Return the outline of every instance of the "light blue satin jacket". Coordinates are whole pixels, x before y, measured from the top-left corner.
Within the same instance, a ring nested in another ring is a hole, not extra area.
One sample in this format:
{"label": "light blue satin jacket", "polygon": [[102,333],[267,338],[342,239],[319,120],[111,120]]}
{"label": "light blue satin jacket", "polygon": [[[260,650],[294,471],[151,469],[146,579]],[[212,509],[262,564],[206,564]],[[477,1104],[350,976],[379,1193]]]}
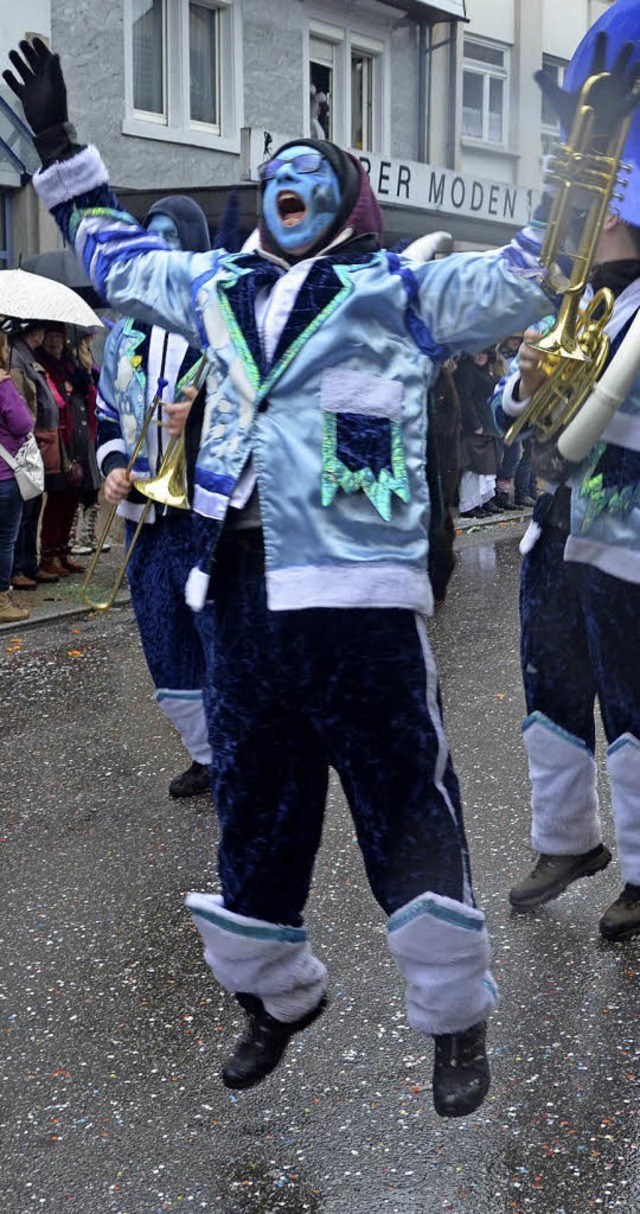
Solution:
{"label": "light blue satin jacket", "polygon": [[[92,147],[36,176],[34,184],[82,258],[85,268],[114,308],[183,335],[208,354],[207,406],[196,470],[193,509],[198,535],[204,532],[201,588],[204,593],[208,563],[235,486],[251,459],[256,472],[265,545],[268,601],[271,610],[355,606],[407,608],[427,614],[433,608],[427,566],[430,507],[426,476],[426,398],[440,361],[458,350],[479,350],[549,312],[538,254],[541,233],[532,228],[505,248],[487,253],[460,254],[421,264],[385,251],[350,254],[348,246],[312,260],[303,284],[297,267],[295,298],[270,360],[266,359],[256,305],[277,286],[286,294],[287,264],[264,252],[227,255],[220,251],[197,255],[167,251],[158,240],[116,209],[102,161]],[[83,209],[69,202],[82,191]]]}
{"label": "light blue satin jacket", "polygon": [[[566,482],[571,488],[570,532],[565,548],[565,559],[593,566],[611,575],[632,583],[640,584],[640,368],[626,398],[582,463],[572,466]],[[605,329],[611,341],[612,356],[623,338],[640,305],[640,280],[636,280],[617,297],[611,318]],[[509,375],[498,387],[493,402],[496,419],[504,430],[519,407],[511,403],[513,385],[519,376],[518,363],[514,360]],[[532,548],[540,533],[535,518],[521,548],[525,553]],[[558,485],[547,487],[553,493]]]}

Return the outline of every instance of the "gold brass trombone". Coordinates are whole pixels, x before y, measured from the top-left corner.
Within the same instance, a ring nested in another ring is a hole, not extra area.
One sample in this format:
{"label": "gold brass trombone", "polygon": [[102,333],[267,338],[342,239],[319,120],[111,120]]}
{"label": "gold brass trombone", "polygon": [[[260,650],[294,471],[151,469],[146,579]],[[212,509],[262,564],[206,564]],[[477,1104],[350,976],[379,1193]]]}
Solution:
{"label": "gold brass trombone", "polygon": [[[539,442],[548,441],[571,420],[589,394],[605,363],[610,341],[604,330],[613,309],[613,293],[605,288],[596,292],[589,306],[581,312],[580,303],[587,285],[601,231],[611,198],[620,197],[615,191],[624,147],[632,114],[613,124],[607,140],[594,136],[594,110],[589,98],[592,88],[602,78],[601,74],[589,77],[582,88],[572,129],[566,145],[561,145],[552,159],[546,181],[556,189],[540,259],[552,278],[561,254],[573,262],[570,281],[564,284],[564,294],[556,322],[552,330],[532,346],[544,356],[540,365],[547,378],[505,434],[505,443],[511,444],[523,428],[532,428]],[[589,203],[578,250],[569,254],[564,246],[573,210],[586,195]]]}
{"label": "gold brass trombone", "polygon": [[[133,487],[147,499],[144,505],[129,544],[125,551],[109,592],[100,600],[92,595],[92,586],[96,569],[118,508],[118,503],[111,508],[95,552],[87,570],[81,592],[83,602],[93,610],[106,611],[114,604],[118,592],[124,580],[128,564],[152,505],[188,510],[189,504],[186,488],[186,453],[184,433],[171,438],[156,476],[147,480],[133,481]],[[162,394],[158,391],[146,412],[139,436],[126,468],[127,474],[131,471],[142,448],[150,426],[163,424],[154,417]],[[189,373],[189,381],[199,390],[205,378],[207,363],[204,355]],[[189,386],[186,380],[181,387]]]}

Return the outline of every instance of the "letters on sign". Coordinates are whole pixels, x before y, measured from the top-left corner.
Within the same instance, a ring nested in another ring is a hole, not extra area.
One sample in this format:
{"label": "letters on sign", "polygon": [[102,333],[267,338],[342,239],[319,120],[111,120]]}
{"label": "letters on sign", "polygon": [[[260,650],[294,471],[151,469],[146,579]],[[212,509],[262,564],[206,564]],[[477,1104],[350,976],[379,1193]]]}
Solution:
{"label": "letters on sign", "polygon": [[532,191],[501,182],[494,182],[415,162],[379,158],[357,153],[379,201],[385,201],[438,212],[458,214],[517,225],[528,223],[533,205]]}

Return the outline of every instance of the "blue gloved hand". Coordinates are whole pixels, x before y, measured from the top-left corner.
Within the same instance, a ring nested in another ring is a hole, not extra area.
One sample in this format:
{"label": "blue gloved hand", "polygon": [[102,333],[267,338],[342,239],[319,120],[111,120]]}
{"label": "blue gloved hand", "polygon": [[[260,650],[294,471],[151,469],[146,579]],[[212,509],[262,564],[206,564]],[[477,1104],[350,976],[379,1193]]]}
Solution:
{"label": "blue gloved hand", "polygon": [[[636,63],[629,69],[629,62],[636,49],[632,41],[623,45],[614,64],[605,77],[593,85],[589,95],[589,103],[594,109],[594,136],[608,137],[618,122],[634,109],[640,102],[640,94],[636,90],[640,72],[640,64]],[[566,139],[569,137],[578,105],[581,88],[569,92],[557,85],[554,79],[543,71],[537,71],[534,77],[544,95],[559,117]],[[585,78],[606,73],[607,45],[607,33],[601,30],[596,37],[590,67]]]}

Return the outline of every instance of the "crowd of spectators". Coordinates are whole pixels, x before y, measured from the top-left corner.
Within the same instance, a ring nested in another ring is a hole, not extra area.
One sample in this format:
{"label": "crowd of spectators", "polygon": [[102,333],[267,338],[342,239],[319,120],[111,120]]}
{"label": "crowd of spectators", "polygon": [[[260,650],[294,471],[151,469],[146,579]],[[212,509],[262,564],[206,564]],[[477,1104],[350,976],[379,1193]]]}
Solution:
{"label": "crowd of spectators", "polygon": [[10,464],[0,458],[0,482],[4,517],[0,532],[0,622],[19,622],[29,617],[29,609],[15,604],[11,590],[34,591],[39,584],[55,582],[86,570],[76,555],[79,547],[89,552],[95,543],[95,516],[100,482],[95,453],[98,369],[90,356],[92,332],[36,319],[12,323],[0,337],[0,440],[14,458],[27,433],[33,430],[45,467],[45,492],[24,502],[20,496]]}
{"label": "crowd of spectators", "polygon": [[507,446],[495,422],[491,401],[497,383],[508,371],[522,340],[522,333],[507,335],[499,344],[472,355],[466,354],[445,362],[432,392],[432,422],[437,440],[438,460],[444,506],[463,519],[485,519],[505,511],[514,511],[533,505],[537,494],[536,479],[532,469],[531,441],[526,439]]}

